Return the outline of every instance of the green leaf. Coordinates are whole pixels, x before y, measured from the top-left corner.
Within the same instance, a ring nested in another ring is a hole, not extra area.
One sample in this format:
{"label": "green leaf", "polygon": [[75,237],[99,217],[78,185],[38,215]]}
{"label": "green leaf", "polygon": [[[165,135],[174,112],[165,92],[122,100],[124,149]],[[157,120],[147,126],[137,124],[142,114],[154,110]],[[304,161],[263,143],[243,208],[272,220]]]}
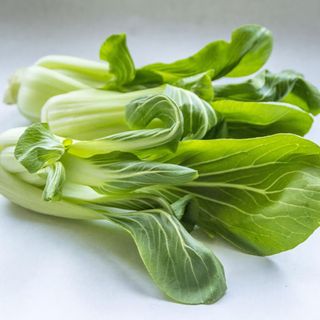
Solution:
{"label": "green leaf", "polygon": [[248,102],[228,100],[219,100],[212,103],[212,107],[223,116],[227,124],[227,136],[233,138],[246,138],[262,136],[278,133],[292,133],[303,136],[310,130],[313,122],[313,117],[308,113],[292,105],[278,102]]}
{"label": "green leaf", "polygon": [[[118,195],[99,196],[93,195],[86,199],[88,191],[80,191],[79,186],[73,186],[69,197],[83,208],[87,208],[97,213],[103,214],[107,219],[122,227],[131,235],[137,246],[140,255],[151,277],[158,287],[169,297],[178,302],[189,304],[211,303],[222,297],[226,289],[225,277],[222,265],[212,252],[187,232],[173,213],[168,203],[162,199],[149,194],[133,193]],[[186,197],[182,200],[187,203],[192,197]],[[77,199],[72,198],[72,194],[76,195]]]}
{"label": "green leaf", "polygon": [[112,35],[105,40],[100,49],[100,59],[108,62],[110,67],[110,72],[114,74],[115,78],[107,85],[108,88],[113,87],[120,87],[125,84],[133,80],[135,76],[135,68],[134,63],[127,47],[125,34],[115,34],[117,35]]}
{"label": "green leaf", "polygon": [[173,155],[161,153],[156,157],[155,152],[149,157],[145,153],[144,158],[159,158],[156,161],[166,161],[189,167],[198,171],[199,179],[178,188],[175,187],[157,192],[171,202],[186,194],[190,194],[197,198],[200,208],[200,214],[199,225],[210,233],[217,234],[245,252],[260,255],[270,255],[293,248],[308,238],[319,225],[320,221],[320,148],[316,144],[294,135],[286,134],[280,134],[261,138],[233,140],[227,139],[182,142],[177,152]]}
{"label": "green leaf", "polygon": [[183,78],[174,83],[175,86],[183,88],[192,91],[202,99],[209,102],[213,100],[214,96],[214,93],[212,83],[212,79],[214,75],[214,70],[209,70],[209,71],[202,73],[189,77]]}
{"label": "green leaf", "polygon": [[62,140],[60,140],[50,132],[47,124],[43,123],[37,123],[28,127],[20,137],[16,145],[15,152],[15,156],[20,163],[31,173],[34,173],[45,167],[53,164],[61,158],[65,151],[65,147]]}
{"label": "green leaf", "polygon": [[98,155],[88,158],[83,159],[68,155],[63,156],[62,161],[66,169],[69,182],[92,187],[96,192],[104,194],[125,193],[152,185],[172,185],[183,184],[191,181],[197,177],[197,173],[195,170],[178,165],[155,162],[142,161],[132,154],[117,152],[113,152],[108,154]]}
{"label": "green leaf", "polygon": [[65,175],[65,171],[64,167],[61,162],[56,162],[46,168],[47,172],[47,177],[45,187],[43,191],[43,199],[46,201],[50,201],[54,200],[55,201],[60,200],[62,196],[62,190],[65,180],[66,176]]}
{"label": "green leaf", "polygon": [[262,67],[270,56],[272,49],[272,37],[270,31],[258,25],[245,25],[233,31],[230,43],[220,40],[210,43],[194,55],[190,57],[170,63],[156,63],[145,66],[141,69],[144,72],[149,70],[149,74],[157,74],[161,76],[164,83],[176,81],[182,78],[189,77],[214,69],[214,74],[213,79],[217,79],[224,76],[235,77],[245,76],[254,73]]}
{"label": "green leaf", "polygon": [[[89,157],[96,154],[102,154],[114,151],[132,152],[159,146],[164,146],[172,150],[176,148],[178,143],[181,139],[183,132],[183,116],[180,110],[173,100],[163,95],[157,95],[155,96],[138,99],[128,104],[126,108],[126,117],[128,126],[136,130],[127,131],[91,141],[81,141],[73,143],[69,149],[69,153],[75,155],[82,157]],[[159,127],[147,129],[148,125],[155,119],[160,120]]]}
{"label": "green leaf", "polygon": [[273,45],[273,40],[271,32],[267,29],[258,25],[245,25],[237,29],[232,34],[231,42],[230,44],[228,54],[229,61],[219,73],[215,75],[214,80],[223,76],[232,77],[241,77],[249,75],[259,70],[267,61],[271,54]]}
{"label": "green leaf", "polygon": [[181,223],[185,228],[187,231],[191,232],[194,228],[197,223],[198,223],[199,213],[199,207],[198,202],[195,197],[194,197],[190,195],[186,195],[170,205],[176,217]]}
{"label": "green leaf", "polygon": [[296,105],[305,110],[310,112],[314,115],[318,115],[320,112],[320,91],[314,86],[310,83],[305,80],[301,77],[296,80],[293,90],[285,96],[282,101]]}
{"label": "green leaf", "polygon": [[201,99],[195,94],[187,90],[170,85],[166,85],[163,94],[173,100],[177,105],[182,112],[183,116],[183,121],[184,127],[183,138],[184,140],[191,139],[202,139],[207,133],[209,131],[217,125],[219,121],[219,118],[217,114],[212,108],[210,104],[205,101]]}
{"label": "green leaf", "polygon": [[172,299],[178,302],[189,304],[211,303],[222,297],[226,289],[225,278],[222,265],[209,249],[196,240],[185,230],[174,216],[161,209],[145,210],[146,211],[134,212],[118,213],[112,216],[109,214],[105,215],[111,220],[125,229],[132,237],[136,244],[142,259],[152,279],[165,294]]}
{"label": "green leaf", "polygon": [[241,83],[233,84],[214,85],[215,94],[215,98],[225,100],[227,99],[245,101],[284,101],[298,106],[306,111],[310,112],[315,115],[320,112],[320,91],[304,79],[302,75],[294,71],[288,70],[283,71],[277,74],[272,73],[267,70],[265,70],[253,78]]}
{"label": "green leaf", "polygon": [[[130,201],[126,203],[127,194],[117,200],[110,196],[107,205],[100,203],[85,203],[84,198],[78,201],[67,195],[60,201],[47,202],[42,199],[40,188],[31,186],[21,180],[16,176],[5,171],[0,166],[0,192],[16,203],[25,207],[42,213],[73,218],[100,219],[104,217],[119,225],[131,234],[138,247],[141,256],[152,278],[163,292],[168,296],[177,301],[190,304],[209,303],[218,300],[224,293],[226,288],[223,268],[212,252],[190,236],[170,212],[170,207],[159,198],[159,201],[149,196],[143,198],[139,195],[130,196]],[[53,196],[55,188],[59,183],[61,175],[56,175],[57,171],[51,171],[56,177],[47,178],[54,184],[47,189],[47,196]],[[146,206],[158,206],[163,209],[152,209],[138,212],[131,211]],[[79,189],[74,192],[80,197]],[[61,169],[58,161],[55,165]],[[118,201],[119,208],[113,208],[117,206]],[[164,203],[163,208],[160,202]],[[166,206],[169,211],[165,211]]]}

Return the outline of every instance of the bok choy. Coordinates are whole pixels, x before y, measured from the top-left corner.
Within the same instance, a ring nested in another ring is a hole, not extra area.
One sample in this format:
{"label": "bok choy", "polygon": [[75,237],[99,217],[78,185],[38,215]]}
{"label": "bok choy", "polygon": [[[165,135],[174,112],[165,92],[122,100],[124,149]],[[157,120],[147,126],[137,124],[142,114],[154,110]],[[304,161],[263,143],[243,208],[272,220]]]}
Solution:
{"label": "bok choy", "polygon": [[248,80],[221,84],[214,81],[223,77],[232,78],[248,76],[261,69],[271,54],[273,42],[271,32],[259,25],[245,25],[233,31],[229,42],[220,40],[209,43],[192,56],[169,63],[154,63],[137,68],[129,51],[124,34],[112,35],[101,45],[99,62],[74,57],[53,55],[41,58],[33,65],[20,70],[10,79],[4,102],[17,105],[20,113],[33,122],[27,127],[11,129],[0,134],[0,193],[18,205],[45,214],[74,219],[103,220],[114,223],[130,234],[151,278],[163,293],[174,301],[187,304],[212,303],[221,298],[226,292],[226,281],[223,266],[212,251],[191,235],[195,228],[224,239],[241,251],[251,254],[265,256],[291,249],[303,242],[320,226],[320,146],[302,137],[311,129],[314,116],[320,113],[320,92],[299,73],[286,70],[277,74],[264,70]]}

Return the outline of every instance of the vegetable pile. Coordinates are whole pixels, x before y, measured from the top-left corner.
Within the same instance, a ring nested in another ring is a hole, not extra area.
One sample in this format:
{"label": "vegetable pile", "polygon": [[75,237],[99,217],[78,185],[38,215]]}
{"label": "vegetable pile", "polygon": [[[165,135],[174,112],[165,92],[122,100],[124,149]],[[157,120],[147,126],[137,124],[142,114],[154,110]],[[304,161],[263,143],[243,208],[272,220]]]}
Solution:
{"label": "vegetable pile", "polygon": [[5,103],[16,104],[22,114],[33,122],[29,127],[10,129],[0,135],[0,193],[18,205],[45,214],[78,219],[102,219],[115,223],[130,234],[152,279],[164,294],[175,301],[187,304],[211,303],[222,297],[226,289],[225,275],[222,264],[209,249],[191,235],[193,228],[200,228],[210,235],[219,236],[246,253],[265,256],[291,249],[307,239],[320,224],[320,149],[318,145],[303,138],[312,125],[313,117],[320,112],[320,92],[299,73],[289,70],[275,74],[265,70],[248,79],[228,84],[218,84],[214,81],[223,77],[231,78],[248,76],[262,68],[272,52],[272,35],[266,28],[256,25],[245,25],[233,31],[230,42],[221,40],[210,43],[190,57],[170,63],[156,63],[136,68],[127,47],[125,34],[112,35],[101,45],[99,62],[66,56],[46,56],[28,68],[19,70],[10,80],[5,96]]}

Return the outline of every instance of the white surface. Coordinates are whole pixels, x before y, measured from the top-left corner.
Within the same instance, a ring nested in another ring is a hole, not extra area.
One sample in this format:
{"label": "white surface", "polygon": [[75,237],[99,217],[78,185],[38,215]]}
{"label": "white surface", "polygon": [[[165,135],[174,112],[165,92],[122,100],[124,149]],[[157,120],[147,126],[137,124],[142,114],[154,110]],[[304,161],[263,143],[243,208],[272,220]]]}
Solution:
{"label": "white surface", "polygon": [[[254,257],[238,252],[221,242],[214,241],[209,244],[224,264],[229,288],[226,296],[213,306],[184,306],[167,301],[153,284],[146,273],[132,242],[125,234],[104,224],[80,222],[42,216],[17,207],[0,196],[0,319],[9,320],[26,319],[168,319],[199,319],[203,320],[220,319],[272,320],[289,319],[319,320],[320,316],[319,305],[320,289],[320,234],[318,230],[304,243],[294,250],[267,258]],[[211,40],[228,36],[232,29],[244,23],[260,23],[270,28],[274,33],[276,42],[273,55],[267,67],[274,71],[292,67],[305,74],[308,79],[320,88],[319,65],[320,1],[278,0],[260,1],[254,0],[212,1],[116,1],[0,0],[0,91],[4,89],[7,76],[17,68],[30,64],[41,56],[50,53],[72,54],[95,59],[100,44],[109,33],[126,32],[135,59],[140,64],[157,60],[170,60],[190,54]],[[24,123],[14,108],[0,106],[0,120],[1,130]],[[313,140],[320,142],[319,118],[310,136]]]}

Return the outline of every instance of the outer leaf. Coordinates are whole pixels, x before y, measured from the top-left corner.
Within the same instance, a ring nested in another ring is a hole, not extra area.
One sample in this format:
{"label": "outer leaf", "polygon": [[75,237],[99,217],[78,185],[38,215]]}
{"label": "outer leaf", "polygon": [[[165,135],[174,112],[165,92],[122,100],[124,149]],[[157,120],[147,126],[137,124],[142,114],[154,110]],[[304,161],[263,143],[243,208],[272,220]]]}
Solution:
{"label": "outer leaf", "polygon": [[[135,68],[134,63],[132,59],[126,44],[126,34],[119,34],[117,35],[113,35],[107,38],[105,42],[102,45],[100,51],[100,59],[108,62],[110,67],[110,72],[114,74],[115,78],[114,79],[115,86],[121,86],[133,80],[135,76]],[[112,81],[108,87],[113,86]]]}
{"label": "outer leaf", "polygon": [[65,148],[63,141],[60,140],[49,131],[47,124],[41,123],[36,123],[27,128],[21,136],[18,141],[15,150],[15,156],[17,159],[30,173],[34,173],[45,167],[53,164],[60,159],[63,154],[64,154]]}
{"label": "outer leaf", "polygon": [[278,133],[292,133],[304,136],[310,129],[313,122],[313,117],[308,113],[294,106],[288,104],[271,102],[247,102],[227,100],[220,100],[212,103],[213,108],[223,116],[227,124],[228,131],[227,136],[234,138],[243,138],[263,136]]}
{"label": "outer leaf", "polygon": [[[319,225],[320,215],[320,148],[312,142],[294,135],[284,134],[279,134],[267,137],[242,140],[224,139],[205,141],[186,141],[182,143],[174,156],[167,154],[158,155],[159,159],[165,160],[195,169],[199,172],[199,178],[187,185],[161,192],[168,200],[173,201],[186,194],[194,195],[200,203],[200,226],[209,232],[217,234],[229,241],[237,247],[251,254],[269,255],[293,248],[308,238]],[[149,158],[156,158],[155,153]]]}
{"label": "outer leaf", "polygon": [[176,301],[183,303],[190,304],[210,303],[215,301],[222,297],[226,289],[225,278],[223,268],[217,258],[204,246],[198,241],[191,237],[175,217],[160,209],[149,210],[145,211],[122,213],[106,216],[111,220],[122,227],[131,234],[137,246],[142,259],[150,275],[159,288],[169,297]]}
{"label": "outer leaf", "polygon": [[170,63],[157,63],[148,65],[142,68],[143,72],[148,71],[160,75],[163,82],[170,82],[178,80],[182,78],[193,76],[211,70],[215,72],[213,79],[217,79],[225,76],[236,77],[245,76],[253,73],[260,69],[265,63],[269,57],[272,49],[272,37],[270,32],[266,29],[257,25],[245,25],[233,31],[230,44],[223,40],[216,41],[208,44],[202,49],[191,57]]}
{"label": "outer leaf", "polygon": [[320,92],[311,84],[304,79],[302,75],[290,70],[286,70],[276,74],[271,73],[267,69],[253,78],[241,83],[235,84],[214,85],[215,95],[215,99],[227,99],[245,101],[286,101],[314,114],[318,114],[320,111]]}

